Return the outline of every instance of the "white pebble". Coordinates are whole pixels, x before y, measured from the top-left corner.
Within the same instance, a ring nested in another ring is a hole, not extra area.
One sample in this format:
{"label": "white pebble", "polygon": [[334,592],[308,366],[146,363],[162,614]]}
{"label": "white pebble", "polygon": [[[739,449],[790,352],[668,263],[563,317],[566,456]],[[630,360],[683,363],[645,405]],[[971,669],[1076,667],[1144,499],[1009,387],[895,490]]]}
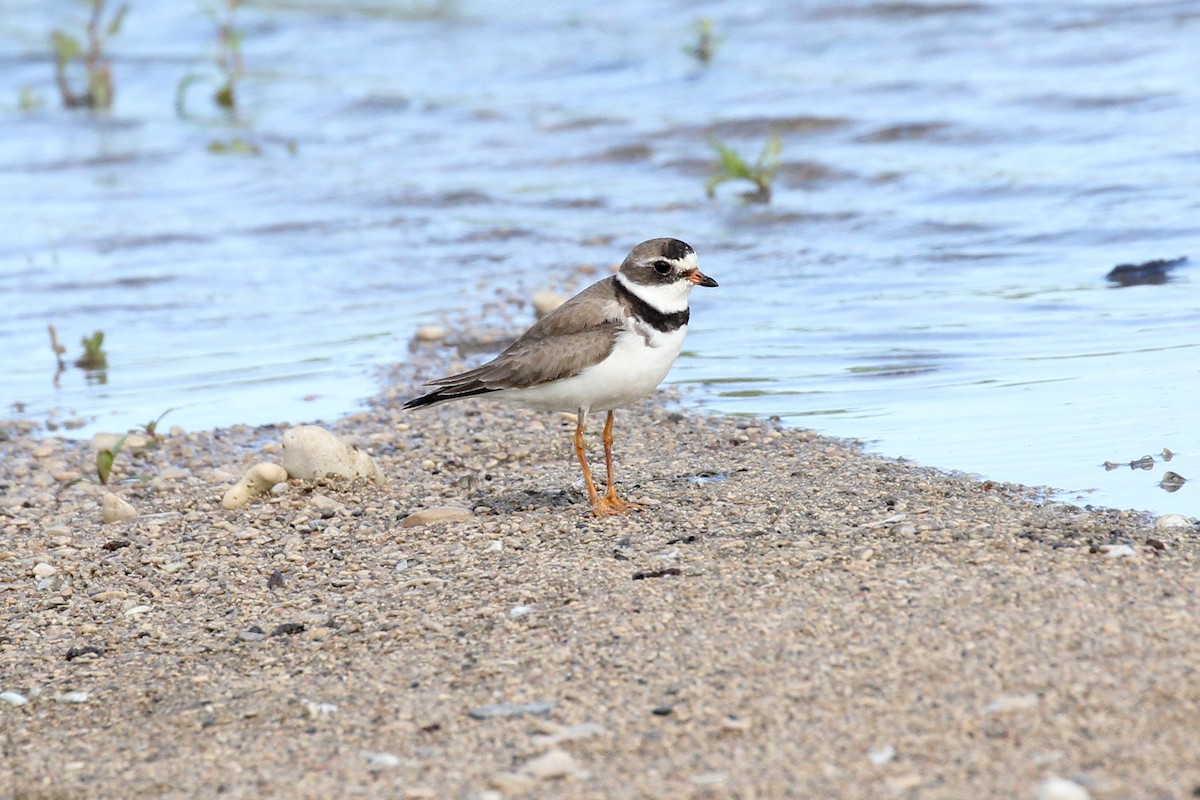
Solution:
{"label": "white pebble", "polygon": [[88,691],[78,690],[76,691],[71,691],[59,694],[54,697],[56,702],[77,704],[87,702],[90,696]]}
{"label": "white pebble", "polygon": [[263,462],[252,466],[237,483],[226,491],[222,499],[222,506],[229,510],[242,508],[255,499],[270,493],[273,487],[287,481],[289,474],[283,467],[269,462]]}
{"label": "white pebble", "polygon": [[896,755],[896,749],[891,745],[885,745],[885,746],[869,751],[867,755],[872,764],[876,766],[884,766],[893,760]]}
{"label": "white pebble", "polygon": [[425,342],[435,342],[440,341],[446,337],[446,330],[440,326],[432,324],[419,326],[416,330],[415,337],[418,341]]}
{"label": "white pebble", "polygon": [[44,578],[52,576],[57,573],[57,569],[49,564],[43,562],[35,565],[32,571],[34,576],[38,578]]}
{"label": "white pebble", "polygon": [[710,772],[694,775],[689,778],[690,783],[696,786],[707,787],[711,787],[724,785],[728,780],[728,774],[721,772]]}
{"label": "white pebble", "polygon": [[527,615],[532,610],[530,606],[524,605],[518,605],[510,609],[509,614],[510,618],[518,618]]}
{"label": "white pebble", "polygon": [[0,692],[0,700],[14,706],[22,706],[30,702],[23,694],[13,691]]}
{"label": "white pebble", "polygon": [[136,605],[124,611],[123,616],[130,618],[147,612],[151,610],[151,606],[147,605]]}
{"label": "white pebble", "polygon": [[568,299],[565,296],[556,292],[547,290],[540,290],[533,293],[531,300],[536,316],[540,318],[545,316],[558,307]]}
{"label": "white pebble", "polygon": [[1040,699],[1037,694],[1028,693],[1026,694],[1016,694],[1002,695],[997,697],[983,709],[983,714],[992,714],[1031,709],[1038,706]]}
{"label": "white pebble", "polygon": [[92,449],[97,452],[114,449],[120,441],[122,450],[145,450],[151,440],[146,436],[134,433],[124,434],[102,433],[96,433],[92,438],[91,443]]}
{"label": "white pebble", "polygon": [[1192,527],[1193,523],[1189,518],[1179,514],[1167,514],[1157,518],[1155,522],[1156,529],[1162,530],[1166,530]]}
{"label": "white pebble", "polygon": [[306,712],[310,718],[317,719],[330,716],[337,712],[339,708],[337,704],[328,702],[323,702],[308,700],[304,700]]}
{"label": "white pebble", "polygon": [[1110,544],[1100,546],[1100,550],[1107,558],[1135,557],[1137,554],[1133,547],[1127,544]]}
{"label": "white pebble", "polygon": [[369,769],[376,770],[393,769],[399,767],[402,763],[400,758],[393,754],[386,752],[366,752],[361,755],[366,761]]}
{"label": "white pebble", "polygon": [[538,780],[545,780],[563,777],[575,773],[578,769],[578,765],[571,754],[561,749],[553,749],[527,762],[519,768],[519,772]]}
{"label": "white pebble", "polygon": [[102,502],[102,518],[104,523],[109,524],[130,519],[137,517],[138,513],[131,504],[111,493],[105,493]]}
{"label": "white pebble", "polygon": [[585,739],[606,732],[605,728],[596,723],[580,723],[569,726],[563,726],[545,720],[540,727],[542,733],[531,737],[534,747],[547,749],[555,747],[563,742]]}
{"label": "white pebble", "polygon": [[1039,786],[1036,793],[1036,800],[1090,800],[1090,793],[1076,782],[1058,777],[1052,777],[1042,782]]}
{"label": "white pebble", "polygon": [[370,455],[343,442],[333,434],[317,426],[304,425],[289,429],[282,436],[283,466],[289,476],[300,480],[313,481],[329,477],[354,478],[361,477],[369,479],[377,484],[383,483],[383,475]]}

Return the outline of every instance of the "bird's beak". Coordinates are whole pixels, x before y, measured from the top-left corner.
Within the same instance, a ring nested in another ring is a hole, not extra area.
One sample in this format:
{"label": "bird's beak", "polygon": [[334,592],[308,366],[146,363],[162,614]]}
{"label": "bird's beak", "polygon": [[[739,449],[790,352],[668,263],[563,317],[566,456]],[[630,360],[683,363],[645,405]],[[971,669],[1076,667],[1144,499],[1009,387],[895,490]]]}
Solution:
{"label": "bird's beak", "polygon": [[718,287],[717,281],[705,275],[697,269],[692,271],[687,275],[687,279],[693,284],[706,287]]}

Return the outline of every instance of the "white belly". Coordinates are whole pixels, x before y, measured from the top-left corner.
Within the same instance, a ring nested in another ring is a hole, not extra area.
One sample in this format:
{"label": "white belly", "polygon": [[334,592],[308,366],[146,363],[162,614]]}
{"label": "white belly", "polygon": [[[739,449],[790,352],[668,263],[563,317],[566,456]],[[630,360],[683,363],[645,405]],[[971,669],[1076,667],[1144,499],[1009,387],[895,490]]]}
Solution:
{"label": "white belly", "polygon": [[608,411],[650,395],[668,374],[680,351],[687,329],[686,325],[670,333],[648,332],[648,336],[639,331],[627,330],[621,332],[608,358],[573,377],[534,387],[504,390],[492,396],[505,401],[544,410],[571,411]]}

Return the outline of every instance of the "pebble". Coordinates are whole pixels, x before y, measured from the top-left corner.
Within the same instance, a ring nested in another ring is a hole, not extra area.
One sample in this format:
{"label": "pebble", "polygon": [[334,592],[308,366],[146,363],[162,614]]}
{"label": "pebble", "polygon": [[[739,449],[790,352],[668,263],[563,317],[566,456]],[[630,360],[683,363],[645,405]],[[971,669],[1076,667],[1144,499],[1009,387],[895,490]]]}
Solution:
{"label": "pebble", "polygon": [[1111,558],[1133,557],[1137,555],[1135,550],[1131,545],[1120,543],[1122,544],[1110,544],[1102,545],[1098,548],[1106,557]]}
{"label": "pebble", "polygon": [[89,692],[80,690],[70,691],[56,695],[54,698],[55,702],[64,703],[78,704],[87,702],[90,696]]}
{"label": "pebble", "polygon": [[983,714],[992,714],[1031,709],[1038,706],[1040,699],[1037,694],[1016,694],[1002,695],[997,697],[983,709]]}
{"label": "pebble", "polygon": [[147,605],[136,605],[127,609],[123,612],[123,616],[130,618],[147,612],[151,610],[151,606]]}
{"label": "pebble", "polygon": [[23,694],[13,691],[0,692],[0,700],[14,706],[22,706],[28,703],[29,701]]}
{"label": "pebble", "polygon": [[346,512],[346,505],[323,494],[313,494],[310,499],[310,503],[317,509],[323,512],[330,512],[333,514],[341,514]]}
{"label": "pebble", "polygon": [[1090,800],[1090,794],[1084,787],[1073,781],[1057,777],[1051,777],[1039,785],[1035,796],[1037,800]]}
{"label": "pebble", "polygon": [[32,453],[33,457],[40,459],[47,458],[55,454],[56,451],[54,445],[50,442],[46,442],[33,449]]}
{"label": "pebble", "polygon": [[720,726],[723,730],[736,731],[747,731],[751,729],[752,725],[751,718],[733,715],[729,715],[721,719]]}
{"label": "pebble", "polygon": [[533,306],[536,316],[540,318],[544,317],[564,303],[568,299],[565,295],[549,290],[540,290],[534,292],[531,297],[531,302]]}
{"label": "pebble", "polygon": [[536,701],[523,704],[513,704],[505,703],[484,706],[468,711],[468,716],[474,719],[482,720],[531,714],[536,715],[546,715],[554,708],[554,703],[547,701]]}
{"label": "pebble", "polygon": [[44,562],[40,562],[34,566],[32,572],[35,577],[40,578],[44,578],[52,576],[57,573],[57,569],[53,566]]}
{"label": "pebble", "polygon": [[340,709],[336,703],[305,700],[304,703],[306,712],[310,718],[317,719],[331,716]]}
{"label": "pebble", "polygon": [[361,755],[367,763],[369,769],[378,770],[395,769],[401,765],[401,759],[397,756],[391,753],[385,752],[366,752]]}
{"label": "pebble", "polygon": [[1166,514],[1157,518],[1155,522],[1155,528],[1159,530],[1165,530],[1185,528],[1189,528],[1193,526],[1192,520],[1180,514]]}
{"label": "pebble", "polygon": [[573,741],[584,739],[606,732],[605,728],[596,723],[583,723],[567,726],[563,726],[546,720],[540,727],[542,733],[531,737],[534,746],[543,749],[553,748],[564,742]]}
{"label": "pebble", "polygon": [[470,509],[454,506],[435,506],[418,511],[407,516],[401,522],[402,528],[409,528],[442,522],[462,521],[473,518],[474,514]]}
{"label": "pebble", "polygon": [[536,785],[536,780],[528,775],[509,772],[494,775],[490,781],[491,785],[505,793],[512,794],[527,792]]}
{"label": "pebble", "polygon": [[109,524],[134,518],[138,516],[137,510],[129,503],[110,492],[105,494],[102,501],[102,518],[104,523]]}
{"label": "pebble", "polygon": [[283,467],[290,477],[306,481],[314,481],[332,476],[351,479],[361,477],[369,479],[377,484],[383,483],[383,475],[370,455],[347,444],[325,429],[312,425],[304,425],[288,429],[282,436],[283,458]]}
{"label": "pebble", "polygon": [[564,777],[575,774],[578,770],[578,766],[573,756],[569,753],[560,749],[553,749],[527,762],[519,768],[518,772],[529,776],[537,780],[547,780]]}
{"label": "pebble", "polygon": [[443,340],[446,336],[446,330],[440,326],[432,324],[419,326],[416,330],[415,335],[416,340],[422,342],[437,342]]}
{"label": "pebble", "polygon": [[895,759],[896,751],[892,745],[887,745],[868,752],[868,759],[876,766],[883,766]]}
{"label": "pebble", "polygon": [[239,481],[225,492],[221,502],[225,509],[232,510],[244,507],[257,498],[269,494],[274,486],[287,481],[289,474],[282,466],[268,462],[262,462],[251,467]]}
{"label": "pebble", "polygon": [[143,450],[148,446],[150,439],[146,436],[134,433],[124,434],[105,433],[101,432],[93,435],[91,442],[91,448],[96,452],[113,449],[124,438],[120,449],[129,451]]}

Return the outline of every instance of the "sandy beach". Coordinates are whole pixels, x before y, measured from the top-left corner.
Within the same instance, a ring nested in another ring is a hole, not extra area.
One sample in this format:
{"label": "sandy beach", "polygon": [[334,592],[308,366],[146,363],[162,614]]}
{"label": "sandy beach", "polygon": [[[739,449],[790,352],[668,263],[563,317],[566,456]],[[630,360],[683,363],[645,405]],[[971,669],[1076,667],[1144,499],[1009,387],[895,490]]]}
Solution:
{"label": "sandy beach", "polygon": [[[404,413],[398,406],[452,357],[435,347],[419,351],[367,410],[324,425],[371,455],[387,480],[290,481],[242,509],[223,509],[222,493],[258,461],[278,461],[285,425],[163,434],[159,443],[118,453],[109,487],[65,481],[93,471],[92,447],[13,423],[0,425],[0,723],[3,727],[0,797],[31,799],[185,797],[1035,798],[1187,798],[1200,793],[1200,559],[1195,522],[1048,502],[1038,490],[958,476],[863,453],[856,445],[762,420],[698,415],[670,392],[617,414],[618,485],[643,511],[603,520],[591,517],[570,446],[571,419],[474,401]],[[103,524],[100,497],[109,489],[138,510],[133,520]],[[433,507],[454,507],[461,519],[419,525],[409,515]],[[592,422],[592,461],[602,463],[597,420]]]}

